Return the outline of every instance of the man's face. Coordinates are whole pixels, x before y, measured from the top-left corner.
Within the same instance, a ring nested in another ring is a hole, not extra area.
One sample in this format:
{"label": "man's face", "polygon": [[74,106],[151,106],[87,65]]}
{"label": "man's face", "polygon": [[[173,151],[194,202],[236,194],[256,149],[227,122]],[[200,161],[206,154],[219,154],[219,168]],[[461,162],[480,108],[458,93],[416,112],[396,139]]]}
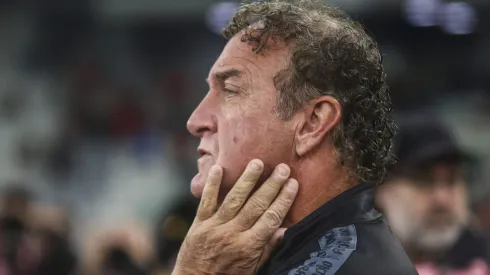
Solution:
{"label": "man's face", "polygon": [[274,76],[281,70],[286,68],[289,57],[287,48],[279,45],[272,45],[263,53],[253,53],[252,46],[240,41],[241,33],[228,42],[223,51],[211,69],[207,80],[210,90],[188,120],[188,130],[194,135],[200,138],[198,167],[199,172],[192,181],[191,190],[194,196],[200,198],[208,172],[212,165],[217,164],[224,168],[224,176],[221,186],[221,196],[227,193],[242,173],[250,160],[257,158],[265,162],[265,176],[279,163],[288,163],[293,157],[294,120],[284,121],[278,118],[276,109],[277,91],[274,84]]}
{"label": "man's face", "polygon": [[460,168],[454,165],[435,165],[428,170],[426,177],[418,179],[396,179],[381,187],[378,194],[378,202],[383,209],[394,232],[405,244],[414,246],[420,249],[433,250],[445,249],[454,243],[468,220],[467,194],[463,175]]}

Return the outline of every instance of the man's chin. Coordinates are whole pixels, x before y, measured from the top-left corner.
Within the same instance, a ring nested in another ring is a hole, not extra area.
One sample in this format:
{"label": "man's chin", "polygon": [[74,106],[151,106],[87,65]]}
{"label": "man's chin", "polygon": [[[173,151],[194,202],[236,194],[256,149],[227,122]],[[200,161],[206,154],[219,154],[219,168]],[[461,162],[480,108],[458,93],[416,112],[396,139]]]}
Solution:
{"label": "man's chin", "polygon": [[191,186],[190,187],[192,195],[197,198],[201,198],[203,191],[205,183],[204,179],[201,174],[202,173],[197,173],[194,177],[191,182]]}
{"label": "man's chin", "polygon": [[[202,173],[197,173],[191,181],[190,190],[192,195],[197,198],[201,198],[202,196],[206,181],[206,177],[204,177]],[[218,197],[218,202],[222,202],[227,194],[227,193],[231,190],[227,188],[227,185],[222,182],[220,186],[220,189]]]}
{"label": "man's chin", "polygon": [[425,250],[432,251],[442,251],[447,249],[453,245],[458,239],[463,229],[462,225],[455,224],[442,228],[435,228],[427,229],[419,233],[416,239],[417,246]]}

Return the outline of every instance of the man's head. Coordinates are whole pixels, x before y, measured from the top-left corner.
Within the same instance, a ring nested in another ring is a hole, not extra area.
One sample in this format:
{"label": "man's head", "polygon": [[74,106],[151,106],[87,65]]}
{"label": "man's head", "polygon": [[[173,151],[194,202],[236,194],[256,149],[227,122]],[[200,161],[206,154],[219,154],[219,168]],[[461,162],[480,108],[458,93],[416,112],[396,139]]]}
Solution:
{"label": "man's head", "polygon": [[375,42],[365,32],[362,27],[336,8],[316,4],[311,1],[274,1],[246,4],[241,6],[223,33],[229,41],[218,59],[211,69],[207,80],[211,89],[189,119],[188,128],[191,133],[201,138],[199,166],[199,173],[193,180],[191,189],[194,195],[200,196],[208,170],[214,164],[220,164],[224,169],[223,191],[229,190],[252,158],[264,160],[266,175],[279,163],[285,163],[293,167],[292,176],[301,169],[301,164],[314,158],[319,165],[333,163],[347,167],[356,180],[378,183],[382,181],[387,166],[391,161],[389,153],[394,126],[389,115],[391,105],[383,72],[381,55]]}
{"label": "man's head", "polygon": [[408,248],[421,252],[437,252],[442,251],[453,245],[468,220],[469,212],[465,176],[463,165],[467,158],[465,153],[460,150],[450,132],[442,124],[431,118],[424,117],[412,120],[400,125],[400,133],[396,140],[396,152],[399,162],[390,173],[387,182],[378,190],[377,199],[380,206],[383,210],[394,232]]}

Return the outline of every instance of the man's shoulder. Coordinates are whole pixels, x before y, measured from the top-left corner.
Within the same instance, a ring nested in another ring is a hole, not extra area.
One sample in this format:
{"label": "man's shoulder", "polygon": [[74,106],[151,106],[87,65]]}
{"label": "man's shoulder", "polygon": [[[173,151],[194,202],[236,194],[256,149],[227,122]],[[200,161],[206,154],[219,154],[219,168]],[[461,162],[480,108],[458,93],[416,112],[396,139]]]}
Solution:
{"label": "man's shoulder", "polygon": [[302,263],[283,273],[288,275],[319,274],[329,275],[332,274],[342,275],[363,274],[392,275],[416,275],[417,273],[415,269],[399,243],[392,235],[384,220],[372,223],[367,223],[353,224],[337,227],[329,230],[322,236],[316,240],[317,244],[316,249],[306,256]]}
{"label": "man's shoulder", "polygon": [[358,238],[355,225],[349,225],[345,226],[339,227],[330,230],[318,240],[319,249],[311,253],[304,263],[292,269],[287,272],[288,275],[319,274],[335,274],[348,260],[357,247]]}

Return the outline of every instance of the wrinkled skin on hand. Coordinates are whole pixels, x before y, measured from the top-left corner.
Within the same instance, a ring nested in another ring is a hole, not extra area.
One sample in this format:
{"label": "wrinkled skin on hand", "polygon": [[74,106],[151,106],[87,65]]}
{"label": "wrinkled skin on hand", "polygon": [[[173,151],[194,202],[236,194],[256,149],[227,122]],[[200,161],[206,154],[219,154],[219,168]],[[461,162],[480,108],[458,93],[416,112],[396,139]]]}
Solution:
{"label": "wrinkled skin on hand", "polygon": [[289,178],[290,170],[285,164],[278,165],[269,179],[267,179],[253,195],[249,196],[263,171],[263,162],[254,159],[228,194],[222,204],[218,207],[218,196],[222,175],[222,170],[218,165],[212,168],[208,176],[196,217],[180,249],[173,275],[206,274],[224,274],[245,275],[256,274],[261,266],[267,261],[272,251],[284,234],[285,229],[280,227],[295,198],[298,188],[297,181]]}

